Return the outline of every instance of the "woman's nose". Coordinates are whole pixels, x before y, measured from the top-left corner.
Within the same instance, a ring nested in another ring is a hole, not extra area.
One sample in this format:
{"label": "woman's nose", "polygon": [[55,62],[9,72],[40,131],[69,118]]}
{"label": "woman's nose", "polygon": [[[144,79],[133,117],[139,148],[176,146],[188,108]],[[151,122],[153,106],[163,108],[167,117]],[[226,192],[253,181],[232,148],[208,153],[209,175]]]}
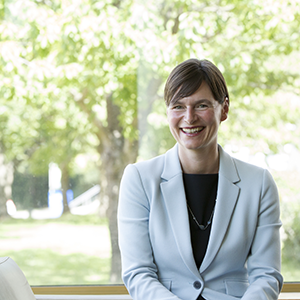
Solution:
{"label": "woman's nose", "polygon": [[189,106],[186,110],[184,119],[186,123],[191,124],[195,121],[196,115],[194,109],[190,107]]}

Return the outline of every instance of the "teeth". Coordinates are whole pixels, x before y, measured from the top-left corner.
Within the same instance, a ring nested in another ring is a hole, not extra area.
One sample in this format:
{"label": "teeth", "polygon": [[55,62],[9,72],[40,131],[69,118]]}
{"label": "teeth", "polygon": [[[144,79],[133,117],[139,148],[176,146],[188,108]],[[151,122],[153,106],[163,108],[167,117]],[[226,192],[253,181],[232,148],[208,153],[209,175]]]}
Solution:
{"label": "teeth", "polygon": [[203,128],[204,127],[199,127],[197,128],[193,128],[189,129],[187,128],[183,128],[182,130],[187,133],[193,133],[200,132]]}

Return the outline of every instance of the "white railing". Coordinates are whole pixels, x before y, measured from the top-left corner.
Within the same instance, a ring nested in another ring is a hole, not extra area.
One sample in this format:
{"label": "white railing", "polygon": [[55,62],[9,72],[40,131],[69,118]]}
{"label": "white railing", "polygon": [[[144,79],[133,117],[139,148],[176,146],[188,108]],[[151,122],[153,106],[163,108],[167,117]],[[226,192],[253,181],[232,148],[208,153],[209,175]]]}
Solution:
{"label": "white railing", "polygon": [[77,206],[85,205],[91,203],[100,192],[100,188],[101,189],[99,185],[96,185],[91,188],[74,199],[69,203],[69,207],[72,208],[79,207]]}

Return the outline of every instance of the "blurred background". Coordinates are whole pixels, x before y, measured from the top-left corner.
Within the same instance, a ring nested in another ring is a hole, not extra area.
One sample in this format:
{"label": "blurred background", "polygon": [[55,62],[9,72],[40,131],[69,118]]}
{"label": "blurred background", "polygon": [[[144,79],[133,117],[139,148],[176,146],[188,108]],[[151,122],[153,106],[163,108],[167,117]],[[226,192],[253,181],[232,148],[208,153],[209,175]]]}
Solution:
{"label": "blurred background", "polygon": [[0,256],[10,256],[19,264],[31,285],[69,285],[121,283],[116,217],[119,183],[126,164],[160,155],[175,144],[169,132],[163,95],[164,84],[169,73],[177,64],[190,57],[205,58],[214,62],[223,73],[229,88],[230,98],[229,118],[220,128],[219,143],[233,156],[270,170],[278,186],[281,201],[283,270],[285,281],[300,281],[300,199],[300,32],[300,0],[106,0],[0,0]]}

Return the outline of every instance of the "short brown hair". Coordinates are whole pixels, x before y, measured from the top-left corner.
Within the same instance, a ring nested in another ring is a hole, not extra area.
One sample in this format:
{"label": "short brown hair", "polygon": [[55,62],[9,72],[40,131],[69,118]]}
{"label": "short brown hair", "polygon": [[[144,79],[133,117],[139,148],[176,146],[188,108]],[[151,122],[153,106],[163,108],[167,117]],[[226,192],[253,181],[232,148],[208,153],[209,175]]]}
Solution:
{"label": "short brown hair", "polygon": [[170,74],[168,78],[165,86],[164,95],[165,102],[167,106],[175,102],[181,98],[187,97],[193,94],[198,90],[204,80],[208,84],[216,101],[222,104],[227,97],[229,102],[229,96],[225,80],[221,72],[213,63],[208,60],[200,60],[193,58],[194,59],[189,59],[181,63],[174,68]]}

